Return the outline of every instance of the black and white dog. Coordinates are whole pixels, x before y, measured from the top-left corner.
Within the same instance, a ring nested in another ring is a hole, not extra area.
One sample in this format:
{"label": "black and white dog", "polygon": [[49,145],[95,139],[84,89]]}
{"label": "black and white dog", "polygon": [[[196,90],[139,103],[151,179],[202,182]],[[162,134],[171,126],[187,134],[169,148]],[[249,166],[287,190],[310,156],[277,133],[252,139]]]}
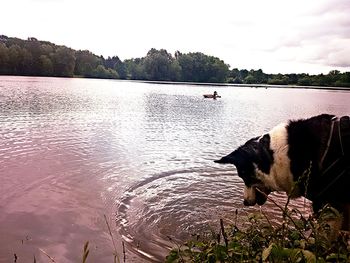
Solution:
{"label": "black and white dog", "polygon": [[343,230],[350,230],[350,124],[350,120],[348,116],[337,118],[333,115],[324,114],[307,119],[295,120],[276,126],[268,133],[250,140],[228,155],[214,162],[235,164],[238,174],[243,180],[245,184],[244,197],[244,205],[251,206],[256,204],[261,205],[265,203],[268,194],[274,191],[283,191],[293,198],[304,196],[313,202],[313,208],[315,212],[328,203],[339,210],[343,215]]}

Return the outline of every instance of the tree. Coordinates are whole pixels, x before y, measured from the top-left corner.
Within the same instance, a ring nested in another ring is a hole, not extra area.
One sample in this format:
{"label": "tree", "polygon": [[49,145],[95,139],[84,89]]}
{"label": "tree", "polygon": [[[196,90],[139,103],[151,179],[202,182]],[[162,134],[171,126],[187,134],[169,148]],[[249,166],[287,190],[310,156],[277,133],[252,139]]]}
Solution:
{"label": "tree", "polygon": [[260,69],[256,70],[236,69],[229,70],[229,66],[217,57],[206,55],[200,52],[195,52],[184,54],[177,50],[173,56],[164,49],[151,49],[145,57],[129,59],[121,61],[118,56],[113,56],[106,59],[102,56],[98,56],[87,50],[75,50],[45,41],[40,41],[33,37],[24,40],[0,35],[0,74],[23,75],[56,76],[70,77],[77,75],[84,77],[107,78],[114,78],[144,80],[185,81],[198,82],[218,82],[260,84],[264,83],[284,85],[288,84],[350,87],[350,72],[341,73],[337,70],[333,70],[326,74],[313,75],[303,74],[266,74]]}
{"label": "tree", "polygon": [[33,73],[34,72],[30,70],[33,68],[33,58],[32,54],[27,50],[28,49],[22,48],[19,53],[19,62],[18,69],[21,75],[32,75]]}
{"label": "tree", "polygon": [[32,75],[41,75],[40,68],[40,56],[42,55],[41,42],[37,40],[37,39],[33,37],[29,37],[27,41],[24,42],[23,47],[30,55],[32,60],[31,62],[30,69],[28,69],[29,72],[28,73]]}
{"label": "tree", "polygon": [[41,55],[39,58],[39,67],[40,75],[45,76],[51,76],[53,73],[53,64],[50,58],[46,55]]}
{"label": "tree", "polygon": [[186,81],[195,81],[194,70],[194,59],[192,55],[188,54],[181,54],[179,51],[176,56],[178,58],[176,58],[181,69],[181,80]]}
{"label": "tree", "polygon": [[229,71],[229,65],[225,64],[224,61],[221,60],[215,57],[212,57],[211,55],[210,60],[209,65],[208,65],[210,78],[209,77],[209,82],[217,82],[221,83],[226,81]]}
{"label": "tree", "polygon": [[[1,43],[0,44],[0,74],[8,74],[9,72],[9,58],[8,49],[5,44]],[[0,36],[0,40],[2,38],[3,36]]]}
{"label": "tree", "polygon": [[9,72],[12,74],[20,74],[19,70],[20,56],[21,48],[17,45],[12,45],[8,50],[8,54],[9,62],[8,64],[9,68]]}
{"label": "tree", "polygon": [[172,81],[181,81],[182,79],[182,73],[181,75],[182,69],[178,61],[179,60],[173,59],[169,69]]}
{"label": "tree", "polygon": [[55,54],[54,52],[51,58],[53,63],[53,74],[56,76],[72,77],[74,75],[74,71],[75,63],[76,58],[73,50],[63,46],[61,46],[57,48]]}
{"label": "tree", "polygon": [[102,65],[98,65],[96,69],[93,72],[93,77],[100,78],[105,78],[114,79],[119,78],[119,76],[117,72],[111,69],[107,69]]}
{"label": "tree", "polygon": [[125,64],[120,60],[118,56],[112,56],[114,57],[109,57],[105,60],[104,61],[103,65],[108,69],[112,69],[116,71],[121,79],[126,79],[127,77],[127,69]]}
{"label": "tree", "polygon": [[289,84],[297,84],[298,82],[298,75],[294,73],[292,74],[287,74],[289,80],[288,81]]}
{"label": "tree", "polygon": [[89,51],[87,50],[80,50],[75,52],[76,59],[75,62],[74,74],[83,76],[88,77],[93,77],[94,73],[94,68],[95,70],[99,64],[100,66],[102,62],[101,59]]}
{"label": "tree", "polygon": [[255,83],[259,84],[266,83],[267,81],[267,75],[260,69],[256,70],[251,70],[250,73],[254,78],[255,79]]}
{"label": "tree", "polygon": [[287,85],[289,81],[289,80],[288,76],[280,74],[276,74],[278,75],[271,75],[271,78],[270,76],[267,82],[268,84],[279,85]]}
{"label": "tree", "polygon": [[300,85],[307,86],[312,84],[312,81],[309,75],[307,74],[302,74],[302,76],[298,81],[298,85]]}
{"label": "tree", "polygon": [[330,83],[329,84],[333,86],[338,79],[339,81],[340,75],[340,71],[336,70],[331,70],[333,71],[330,71],[328,75]]}
{"label": "tree", "polygon": [[143,66],[143,62],[144,58],[138,58],[134,59],[129,59],[124,61],[127,71],[127,77],[128,79],[141,80],[145,80],[146,78]]}
{"label": "tree", "polygon": [[350,72],[346,72],[342,74],[341,74],[339,78],[340,79],[335,82],[336,87],[337,86],[344,87],[350,87]]}
{"label": "tree", "polygon": [[240,79],[240,73],[238,69],[236,68],[235,68],[231,70],[230,69],[227,80],[228,83],[241,84],[243,83],[242,79]]}
{"label": "tree", "polygon": [[40,49],[40,54],[43,55],[50,56],[51,53],[55,51],[54,50],[53,46],[52,46],[48,44],[41,44]]}
{"label": "tree", "polygon": [[248,70],[244,69],[242,71],[241,69],[239,73],[240,75],[240,79],[243,80],[247,77],[249,73]]}
{"label": "tree", "polygon": [[153,48],[147,54],[143,62],[144,66],[145,73],[148,80],[163,80],[167,81],[172,80],[177,80],[177,76],[179,75],[179,68],[178,64],[174,64],[175,60],[170,53],[168,53],[165,49],[157,50]]}
{"label": "tree", "polygon": [[184,81],[201,82],[225,82],[229,72],[229,66],[221,60],[217,58],[212,56],[208,56],[199,52],[194,53],[182,54],[177,54],[177,59],[179,64],[181,68],[182,78]]}
{"label": "tree", "polygon": [[256,82],[256,80],[253,75],[249,74],[247,74],[249,75],[244,78],[244,83],[247,84],[255,84]]}

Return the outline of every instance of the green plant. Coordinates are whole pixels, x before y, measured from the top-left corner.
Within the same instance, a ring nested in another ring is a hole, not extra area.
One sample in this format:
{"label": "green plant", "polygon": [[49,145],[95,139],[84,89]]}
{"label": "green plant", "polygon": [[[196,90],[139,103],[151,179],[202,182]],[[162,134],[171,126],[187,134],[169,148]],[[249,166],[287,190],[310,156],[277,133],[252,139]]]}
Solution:
{"label": "green plant", "polygon": [[[332,222],[339,219],[339,214],[337,210],[328,206],[324,207],[317,218],[310,216],[306,218],[297,210],[288,208],[289,199],[286,206],[282,207],[275,203],[282,211],[283,217],[281,224],[274,226],[263,212],[247,215],[248,224],[239,228],[236,224],[230,227],[228,232],[224,229],[222,219],[220,223],[221,229],[219,234],[210,238],[206,235],[199,237],[182,245],[177,245],[177,248],[173,249],[166,258],[166,263],[181,262],[288,262],[294,263],[333,262],[350,262],[350,239],[349,234],[339,232],[332,228]],[[225,240],[221,240],[220,235]]]}

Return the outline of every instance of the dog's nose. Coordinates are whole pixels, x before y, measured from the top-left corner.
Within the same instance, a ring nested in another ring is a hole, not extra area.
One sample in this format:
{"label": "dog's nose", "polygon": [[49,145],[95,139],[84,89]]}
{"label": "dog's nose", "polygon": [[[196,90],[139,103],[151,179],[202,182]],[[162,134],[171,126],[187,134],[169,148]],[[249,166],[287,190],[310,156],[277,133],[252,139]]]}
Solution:
{"label": "dog's nose", "polygon": [[244,203],[243,201],[244,206],[254,206],[256,202],[254,201],[256,200],[252,201],[254,200],[250,200],[244,199]]}

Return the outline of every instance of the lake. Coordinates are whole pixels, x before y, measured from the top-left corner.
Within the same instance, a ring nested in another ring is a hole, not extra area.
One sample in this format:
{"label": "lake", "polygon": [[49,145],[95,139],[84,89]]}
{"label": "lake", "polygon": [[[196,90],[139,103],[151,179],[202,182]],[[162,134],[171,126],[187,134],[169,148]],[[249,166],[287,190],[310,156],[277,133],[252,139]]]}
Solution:
{"label": "lake", "polygon": [[[87,262],[113,262],[113,246],[104,217],[109,222],[120,259],[123,257],[122,241],[125,245],[125,255],[128,262],[162,261],[175,242],[183,242],[194,234],[213,229],[218,231],[220,217],[228,224],[234,220],[237,208],[239,218],[259,207],[247,209],[243,207],[243,184],[233,166],[220,166],[212,161],[230,152],[250,138],[260,135],[279,123],[322,113],[345,115],[350,113],[350,92],[312,89],[231,87],[226,86],[148,83],[110,80],[21,77],[0,76],[0,89],[0,262],[13,262],[15,253],[20,262],[33,262],[33,256],[42,261],[47,260],[46,253],[58,262],[81,262],[83,245],[89,240],[90,253]],[[270,202],[260,208],[274,218],[278,218],[280,211]],[[308,211],[309,205],[306,200],[300,199],[293,202],[293,206]],[[202,95],[216,90],[222,99],[204,99]],[[285,200],[284,194],[276,194],[272,197],[277,201]]]}

